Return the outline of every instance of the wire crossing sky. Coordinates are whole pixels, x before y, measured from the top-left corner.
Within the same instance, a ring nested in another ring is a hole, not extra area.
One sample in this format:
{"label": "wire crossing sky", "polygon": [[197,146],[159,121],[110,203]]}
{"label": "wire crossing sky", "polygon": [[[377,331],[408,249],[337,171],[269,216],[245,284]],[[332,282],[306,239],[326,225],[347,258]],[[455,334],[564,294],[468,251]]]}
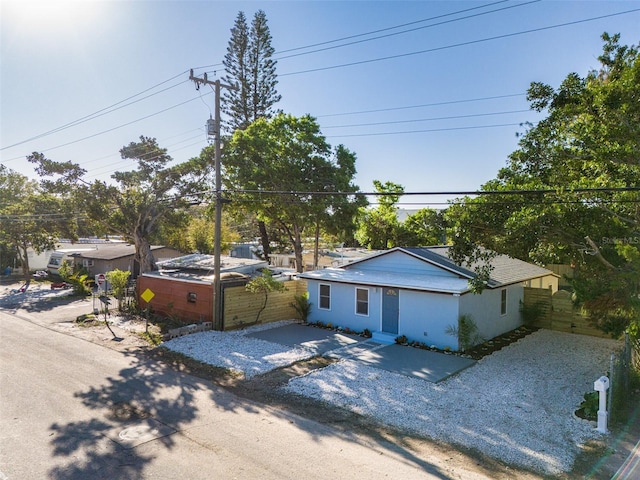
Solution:
{"label": "wire crossing sky", "polygon": [[[529,109],[525,93],[533,80],[557,87],[571,71],[584,76],[598,66],[602,32],[620,33],[623,45],[639,43],[640,5],[635,1],[549,1],[545,0],[443,1],[271,1],[267,2],[205,1],[1,1],[0,8],[0,163],[35,179],[33,167],[24,158],[37,151],[54,160],[76,162],[87,170],[87,179],[109,180],[113,172],[131,170],[133,163],[120,157],[119,150],[142,135],[156,138],[178,164],[196,156],[207,143],[205,123],[213,111],[214,99],[211,89],[196,90],[188,78],[190,68],[213,79],[224,76],[222,64],[235,18],[241,9],[250,21],[257,10],[265,10],[277,61],[279,109],[292,115],[314,115],[331,146],[343,144],[357,155],[357,183],[364,193],[372,190],[373,179],[401,184],[407,192],[477,191],[482,184],[494,177],[518,145],[517,135],[544,116]],[[442,203],[442,196],[417,195],[407,200],[419,205]]]}

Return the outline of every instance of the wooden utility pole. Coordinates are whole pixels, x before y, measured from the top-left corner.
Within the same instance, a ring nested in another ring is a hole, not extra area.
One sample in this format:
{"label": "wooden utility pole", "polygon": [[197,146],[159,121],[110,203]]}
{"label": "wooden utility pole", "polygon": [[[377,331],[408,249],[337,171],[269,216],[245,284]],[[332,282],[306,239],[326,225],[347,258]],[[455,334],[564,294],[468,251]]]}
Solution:
{"label": "wooden utility pole", "polygon": [[197,90],[201,84],[214,86],[215,100],[214,135],[215,167],[215,214],[214,237],[214,274],[213,291],[214,295],[213,318],[213,326],[214,330],[223,330],[224,325],[222,319],[221,300],[220,258],[221,256],[221,227],[222,205],[223,201],[222,194],[221,167],[221,141],[220,134],[221,130],[220,109],[220,93],[221,87],[232,89],[232,86],[221,84],[220,80],[209,81],[205,72],[202,78],[195,77],[191,68],[189,79],[195,82]]}

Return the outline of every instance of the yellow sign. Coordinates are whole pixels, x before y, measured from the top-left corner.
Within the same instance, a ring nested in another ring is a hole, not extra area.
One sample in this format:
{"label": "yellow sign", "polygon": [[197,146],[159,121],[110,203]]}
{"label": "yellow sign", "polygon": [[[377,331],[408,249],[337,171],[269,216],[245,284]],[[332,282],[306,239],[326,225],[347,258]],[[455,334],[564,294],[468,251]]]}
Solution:
{"label": "yellow sign", "polygon": [[148,303],[153,299],[155,295],[154,292],[148,288],[141,294],[141,298]]}

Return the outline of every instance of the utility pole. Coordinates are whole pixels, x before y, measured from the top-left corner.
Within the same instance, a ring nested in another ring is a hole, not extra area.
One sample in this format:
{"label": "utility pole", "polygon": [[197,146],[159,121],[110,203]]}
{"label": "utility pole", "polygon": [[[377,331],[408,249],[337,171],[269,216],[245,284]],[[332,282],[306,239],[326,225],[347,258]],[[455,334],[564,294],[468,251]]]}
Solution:
{"label": "utility pole", "polygon": [[215,166],[215,214],[214,237],[214,274],[213,291],[214,295],[213,318],[213,326],[214,330],[223,330],[222,313],[220,268],[221,246],[221,221],[223,200],[222,195],[221,166],[221,141],[220,134],[221,130],[220,109],[220,93],[221,87],[232,89],[232,86],[221,84],[220,80],[209,81],[205,72],[202,78],[195,77],[191,68],[189,79],[195,82],[197,90],[201,84],[214,86],[215,97],[214,138]]}

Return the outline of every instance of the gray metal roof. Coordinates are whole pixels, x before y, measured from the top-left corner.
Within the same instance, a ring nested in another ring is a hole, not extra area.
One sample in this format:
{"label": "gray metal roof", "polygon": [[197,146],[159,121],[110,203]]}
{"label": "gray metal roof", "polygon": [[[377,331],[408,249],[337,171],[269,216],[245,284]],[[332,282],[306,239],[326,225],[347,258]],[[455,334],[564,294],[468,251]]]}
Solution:
{"label": "gray metal roof", "polygon": [[[475,264],[469,267],[457,265],[449,256],[449,246],[440,246],[438,247],[397,247],[356,261],[342,268],[317,270],[300,274],[300,278],[348,283],[408,288],[446,293],[456,293],[461,294],[469,291],[468,280],[475,276],[474,270]],[[488,288],[496,288],[554,274],[550,270],[504,255],[498,255],[491,260],[492,269],[488,284]],[[425,275],[402,272],[370,271],[359,270],[358,265],[374,258],[398,251],[414,257],[455,274],[458,278],[435,275]]]}
{"label": "gray metal roof", "polygon": [[[177,269],[190,270],[213,271],[215,264],[215,256],[206,254],[191,254],[166,260],[157,262],[158,266],[164,269]],[[235,271],[243,273],[250,273],[257,270],[268,267],[268,263],[263,260],[250,259],[244,258],[225,256],[220,256],[220,268],[221,272],[228,271]]]}
{"label": "gray metal roof", "polygon": [[[96,245],[94,249],[85,251],[83,250],[76,253],[70,254],[70,256],[87,259],[102,260],[112,260],[134,255],[135,253],[135,245],[124,243],[115,243],[113,244],[104,244]],[[153,245],[150,248],[152,252],[169,247]]]}
{"label": "gray metal roof", "polygon": [[454,294],[462,294],[470,290],[467,279],[432,275],[408,274],[403,272],[373,271],[361,271],[356,269],[336,268],[328,268],[301,273],[298,278],[322,281],[364,285],[380,287],[392,287],[415,290]]}
{"label": "gray metal roof", "polygon": [[[553,274],[550,270],[527,262],[504,255],[499,254],[491,259],[490,264],[493,268],[490,274],[489,287],[497,287],[525,281]],[[457,265],[450,257],[450,246],[439,246],[437,247],[415,248],[401,248],[404,250],[426,259],[436,264],[458,273],[467,278],[473,278],[475,274],[474,270],[478,263],[472,263],[470,267],[462,266]]]}

